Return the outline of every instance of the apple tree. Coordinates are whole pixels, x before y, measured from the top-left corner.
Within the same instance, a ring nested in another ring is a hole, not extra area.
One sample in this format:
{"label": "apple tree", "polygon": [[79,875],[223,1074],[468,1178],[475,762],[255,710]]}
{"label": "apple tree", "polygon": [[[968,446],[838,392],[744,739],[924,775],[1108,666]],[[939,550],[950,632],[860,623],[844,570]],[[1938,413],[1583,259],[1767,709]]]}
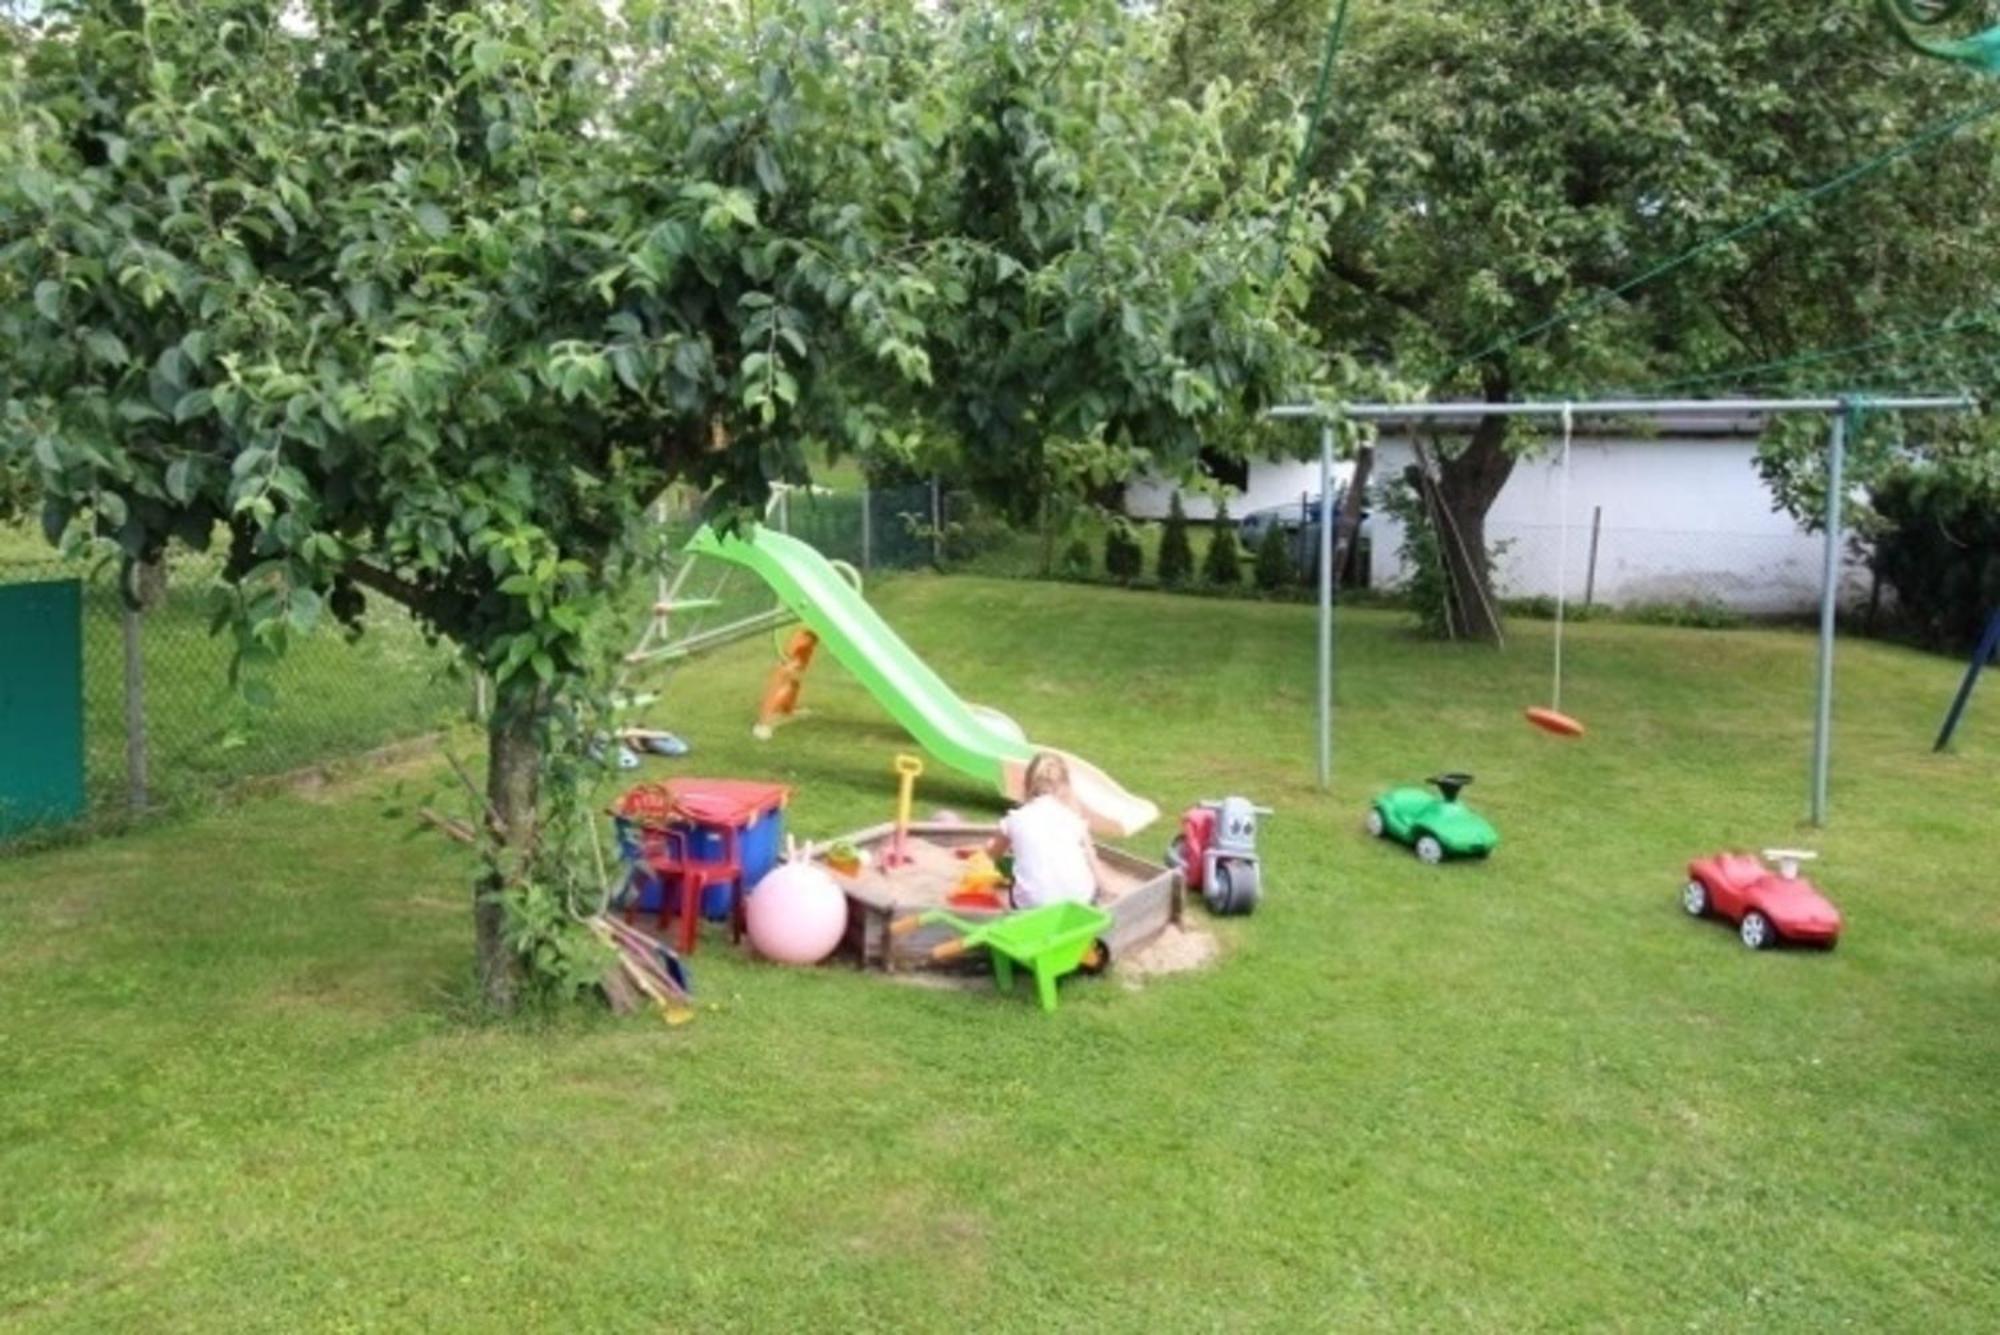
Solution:
{"label": "apple tree", "polygon": [[980,6],[775,0],[748,7],[582,1],[452,5],[128,0],[51,5],[0,35],[0,372],[0,468],[30,478],[51,540],[114,548],[136,566],[172,543],[228,545],[229,620],[244,656],[272,655],[328,617],[355,623],[368,598],[393,599],[495,680],[474,909],[478,978],[490,1004],[512,1006],[526,978],[587,979],[592,948],[568,918],[572,892],[594,878],[581,842],[606,610],[645,547],[645,507],[671,481],[699,484],[738,514],[802,468],[809,446],[948,467],[996,495],[1190,460],[1206,433],[1316,384],[1324,368],[1301,316],[1332,207],[1316,194],[1278,226],[1296,126],[1246,127],[1246,99],[1222,87],[1190,100],[1155,95],[1164,29],[1110,0]]}

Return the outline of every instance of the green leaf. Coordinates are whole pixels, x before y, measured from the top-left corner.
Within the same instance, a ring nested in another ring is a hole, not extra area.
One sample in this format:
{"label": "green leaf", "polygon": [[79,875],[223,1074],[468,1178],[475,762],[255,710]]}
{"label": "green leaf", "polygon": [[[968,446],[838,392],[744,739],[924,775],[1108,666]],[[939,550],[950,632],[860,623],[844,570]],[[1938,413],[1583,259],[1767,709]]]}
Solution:
{"label": "green leaf", "polygon": [[524,633],[515,635],[505,642],[508,647],[495,671],[495,677],[504,682],[526,663],[530,654],[535,652],[537,642],[534,636]]}
{"label": "green leaf", "polygon": [[617,344],[612,346],[608,354],[611,365],[619,381],[629,390],[635,393],[642,392],[638,361],[635,351],[630,344]]}
{"label": "green leaf", "polygon": [[382,287],[372,279],[348,283],[344,290],[344,297],[349,307],[357,318],[365,321],[369,320],[382,309]]}
{"label": "green leaf", "polygon": [[53,323],[61,323],[63,290],[61,284],[53,280],[44,279],[35,285],[33,299],[35,308],[44,318]]}
{"label": "green leaf", "polygon": [[415,217],[419,226],[425,233],[433,238],[444,238],[451,230],[451,222],[445,211],[433,203],[426,203],[418,206],[415,211]]}
{"label": "green leaf", "polygon": [[164,411],[171,411],[186,389],[186,359],[177,344],[166,348],[161,352],[152,369],[149,377],[150,389],[154,404]]}
{"label": "green leaf", "polygon": [[320,619],[323,604],[320,596],[314,589],[303,587],[294,587],[289,596],[287,618],[293,630],[302,635],[311,633]]}
{"label": "green leaf", "polygon": [[184,423],[209,411],[212,404],[212,392],[205,388],[197,388],[181,396],[174,406],[173,418],[176,423]]}
{"label": "green leaf", "polygon": [[129,352],[122,340],[109,331],[93,330],[87,334],[85,340],[87,348],[95,359],[109,366],[120,367],[127,365],[131,360]]}
{"label": "green leaf", "polygon": [[760,185],[766,195],[777,195],[784,192],[786,182],[782,171],[764,143],[757,143],[752,150],[752,164]]}
{"label": "green leaf", "polygon": [[177,503],[185,504],[193,494],[194,484],[193,479],[194,461],[186,456],[174,460],[168,467],[165,476],[165,488],[170,498]]}

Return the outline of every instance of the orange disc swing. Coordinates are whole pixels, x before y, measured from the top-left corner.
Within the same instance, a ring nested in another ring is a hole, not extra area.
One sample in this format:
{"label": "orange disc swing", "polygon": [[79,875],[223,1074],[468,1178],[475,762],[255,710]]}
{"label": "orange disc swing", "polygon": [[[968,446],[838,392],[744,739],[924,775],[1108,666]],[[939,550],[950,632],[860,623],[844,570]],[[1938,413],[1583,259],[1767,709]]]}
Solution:
{"label": "orange disc swing", "polygon": [[1551,701],[1548,706],[1533,706],[1525,709],[1525,716],[1531,725],[1553,735],[1565,737],[1581,737],[1587,731],[1582,723],[1561,710],[1563,647],[1566,605],[1566,564],[1568,521],[1568,499],[1573,421],[1572,406],[1565,402],[1562,411],[1562,459],[1558,500],[1560,528],[1556,590],[1556,612],[1553,657],[1553,677]]}

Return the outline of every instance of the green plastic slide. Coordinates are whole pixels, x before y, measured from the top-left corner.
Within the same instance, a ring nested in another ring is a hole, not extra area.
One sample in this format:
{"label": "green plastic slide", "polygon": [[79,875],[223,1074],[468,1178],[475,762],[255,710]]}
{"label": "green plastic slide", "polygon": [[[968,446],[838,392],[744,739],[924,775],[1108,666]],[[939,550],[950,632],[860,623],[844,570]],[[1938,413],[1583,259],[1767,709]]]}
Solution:
{"label": "green plastic slide", "polygon": [[[704,525],[689,542],[688,552],[734,563],[755,573],[918,743],[939,761],[1018,799],[1025,767],[1037,750],[1004,715],[967,704],[898,636],[833,564],[809,544],[766,526],[724,536]],[[1065,754],[1078,803],[1098,833],[1129,836],[1158,818],[1157,806],[1127,792],[1089,762]]]}

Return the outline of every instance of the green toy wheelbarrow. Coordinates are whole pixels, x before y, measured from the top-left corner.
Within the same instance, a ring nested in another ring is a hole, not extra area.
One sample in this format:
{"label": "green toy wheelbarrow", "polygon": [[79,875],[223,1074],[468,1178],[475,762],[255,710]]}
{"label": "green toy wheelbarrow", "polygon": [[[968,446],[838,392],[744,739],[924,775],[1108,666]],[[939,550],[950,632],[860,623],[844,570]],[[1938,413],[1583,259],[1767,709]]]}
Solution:
{"label": "green toy wheelbarrow", "polygon": [[1100,968],[1106,957],[1098,939],[1112,926],[1112,917],[1101,909],[1081,903],[1063,902],[1005,915],[984,923],[974,923],[938,909],[921,915],[924,923],[945,923],[962,933],[957,939],[942,943],[931,952],[934,959],[946,960],[978,947],[988,949],[998,989],[1011,990],[1016,965],[1033,973],[1041,1008],[1053,1012],[1057,1007],[1057,980],[1081,967]]}

